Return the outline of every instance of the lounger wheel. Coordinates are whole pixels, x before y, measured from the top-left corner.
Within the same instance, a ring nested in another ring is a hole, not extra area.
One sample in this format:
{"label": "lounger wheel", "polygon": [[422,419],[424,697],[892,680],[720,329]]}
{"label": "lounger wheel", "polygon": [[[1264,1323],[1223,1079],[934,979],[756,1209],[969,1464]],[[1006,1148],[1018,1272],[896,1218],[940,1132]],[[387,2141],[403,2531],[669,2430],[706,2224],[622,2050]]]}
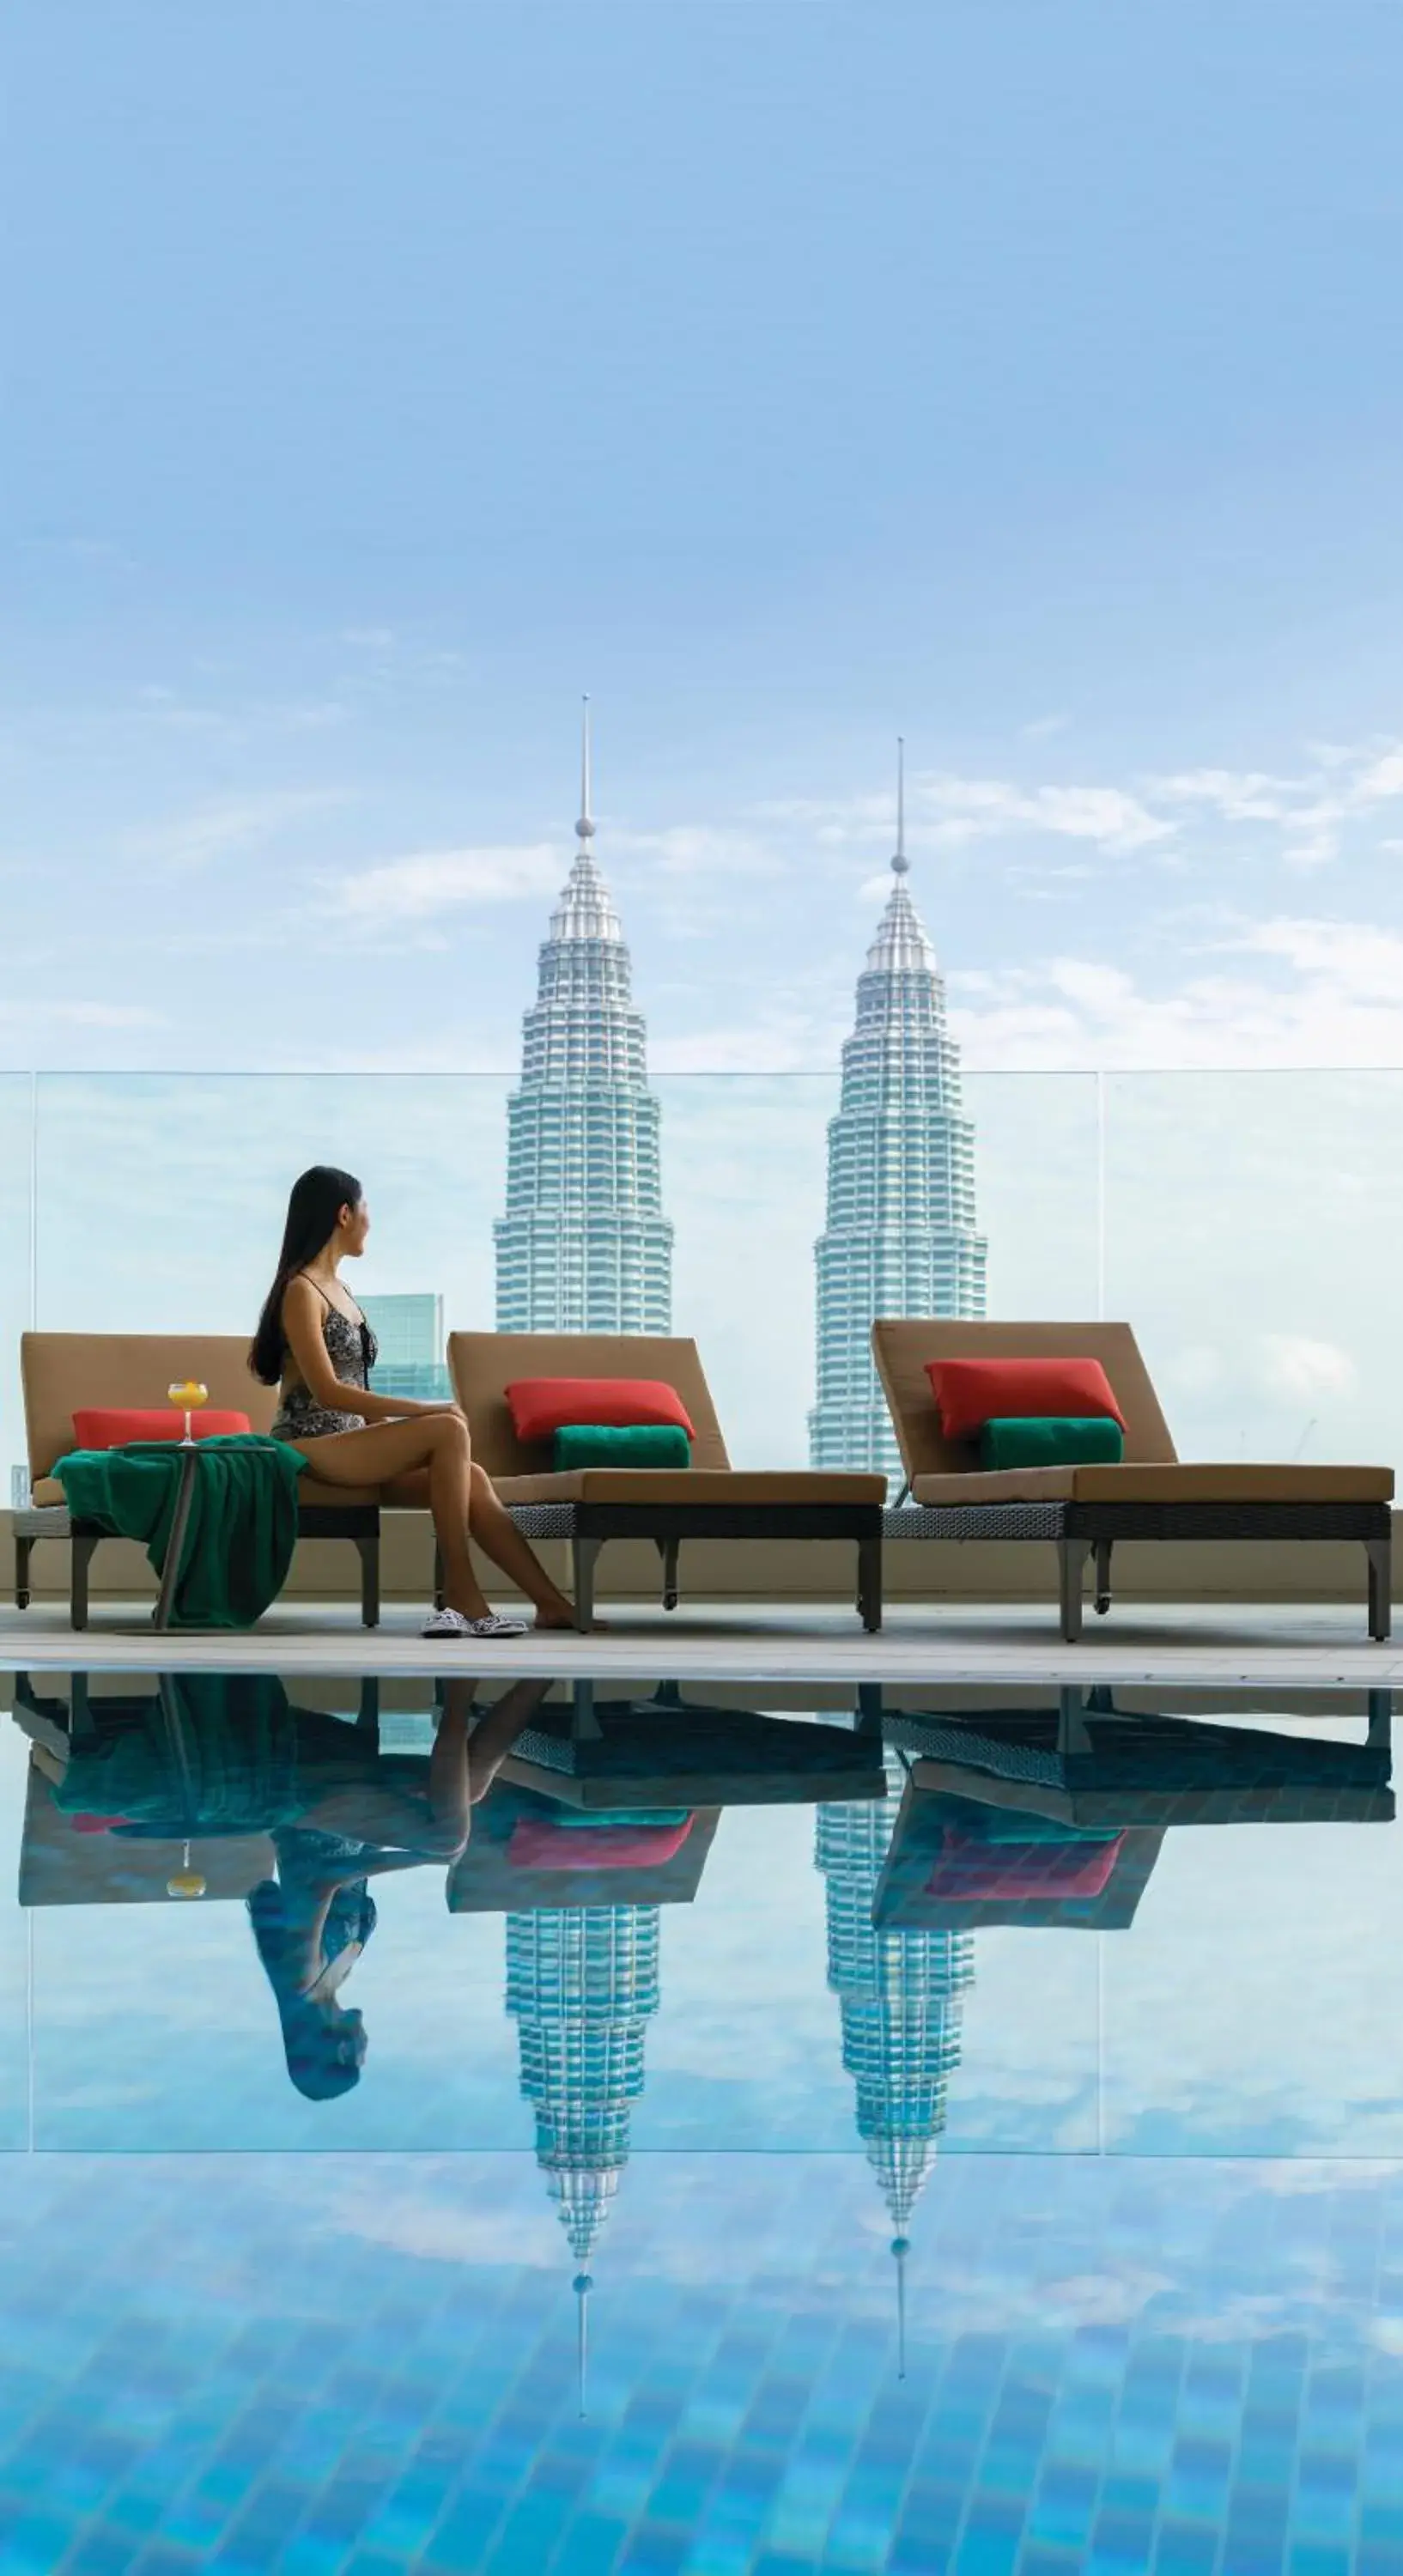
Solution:
{"label": "lounger wheel", "polygon": [[674,1612],[678,1606],[680,1596],[679,1573],[680,1541],[674,1537],[657,1541],[662,1563],[662,1606],[666,1612]]}
{"label": "lounger wheel", "polygon": [[25,1610],[31,1605],[31,1592],[27,1589],[17,1589],[15,1593],[15,1605],[18,1610]]}
{"label": "lounger wheel", "polygon": [[1113,1541],[1103,1538],[1096,1543],[1094,1553],[1094,1608],[1098,1616],[1105,1616],[1111,1605],[1111,1564]]}

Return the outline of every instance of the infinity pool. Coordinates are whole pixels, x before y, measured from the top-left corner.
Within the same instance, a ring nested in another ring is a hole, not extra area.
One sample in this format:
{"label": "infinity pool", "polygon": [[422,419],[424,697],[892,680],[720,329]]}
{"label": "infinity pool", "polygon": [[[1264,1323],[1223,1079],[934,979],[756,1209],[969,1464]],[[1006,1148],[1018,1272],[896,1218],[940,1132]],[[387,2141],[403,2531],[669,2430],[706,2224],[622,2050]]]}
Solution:
{"label": "infinity pool", "polygon": [[579,1686],[156,1675],[9,1677],[0,1757],[0,2141],[9,2151],[0,2235],[0,2564],[7,2570],[284,2570],[338,2576],[467,2570],[794,2576],[800,2571],[1282,2570],[1403,2572],[1403,1906],[1386,1698],[926,1691],[659,1685],[629,1701]]}

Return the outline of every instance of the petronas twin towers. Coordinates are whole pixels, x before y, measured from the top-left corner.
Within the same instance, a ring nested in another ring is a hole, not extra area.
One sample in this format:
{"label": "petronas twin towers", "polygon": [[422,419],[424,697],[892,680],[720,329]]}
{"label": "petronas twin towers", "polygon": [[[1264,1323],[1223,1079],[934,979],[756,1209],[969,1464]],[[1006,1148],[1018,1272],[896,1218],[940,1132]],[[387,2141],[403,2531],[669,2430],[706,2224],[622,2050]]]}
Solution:
{"label": "petronas twin towers", "polygon": [[[495,1228],[499,1330],[670,1331],[673,1230],[662,1209],[659,1103],[647,1084],[645,1021],[632,1003],[630,959],[617,914],[594,858],[587,711],[577,853],[539,955],[537,1000],[525,1017],[521,1079],[509,1102],[506,1209]],[[897,1451],[871,1359],[870,1326],[877,1314],[983,1315],[986,1243],[976,1230],[972,1124],[963,1114],[958,1050],[946,1027],[944,992],[933,949],[908,893],[901,773],[892,890],[858,985],[855,1029],[843,1048],[840,1107],[829,1128],[827,1218],[817,1249],[817,1393],[808,1428],[813,1465],[897,1471]]]}

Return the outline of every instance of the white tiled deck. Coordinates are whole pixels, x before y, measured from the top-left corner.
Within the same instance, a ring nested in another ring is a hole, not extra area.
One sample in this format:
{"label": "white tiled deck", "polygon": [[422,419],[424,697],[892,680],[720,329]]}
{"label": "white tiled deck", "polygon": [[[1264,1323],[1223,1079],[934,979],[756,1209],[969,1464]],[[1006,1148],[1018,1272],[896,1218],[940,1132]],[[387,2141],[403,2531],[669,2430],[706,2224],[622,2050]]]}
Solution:
{"label": "white tiled deck", "polygon": [[1085,1639],[1073,1648],[1059,1642],[1053,1614],[1045,1603],[889,1608],[881,1635],[865,1637],[846,1608],[697,1608],[668,1617],[653,1605],[610,1605],[608,1630],[587,1637],[553,1634],[463,1650],[424,1640],[417,1630],[423,1613],[406,1604],[389,1605],[381,1629],[367,1634],[348,1605],[284,1604],[246,1634],[153,1634],[148,1604],[98,1603],[91,1628],[75,1636],[57,1605],[0,1609],[0,1669],[204,1668],[397,1674],[440,1673],[450,1653],[482,1677],[515,1672],[625,1679],[818,1681],[841,1679],[1023,1685],[1055,1680],[1128,1686],[1158,1681],[1225,1686],[1403,1688],[1403,1639],[1370,1644],[1359,1607],[1119,1605],[1104,1622],[1088,1615]]}

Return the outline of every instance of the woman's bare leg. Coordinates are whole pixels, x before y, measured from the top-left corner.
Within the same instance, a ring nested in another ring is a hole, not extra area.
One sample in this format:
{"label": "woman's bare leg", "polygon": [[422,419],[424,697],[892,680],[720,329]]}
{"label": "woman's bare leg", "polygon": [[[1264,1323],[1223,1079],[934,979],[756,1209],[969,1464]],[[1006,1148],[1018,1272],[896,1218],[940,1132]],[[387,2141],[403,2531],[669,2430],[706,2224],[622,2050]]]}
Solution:
{"label": "woman's bare leg", "polygon": [[[556,1587],[501,1502],[485,1470],[474,1461],[470,1482],[469,1509],[471,1535],[485,1553],[538,1608],[538,1626],[555,1628],[572,1628],[575,1618],[568,1597]],[[406,1507],[424,1507],[428,1500],[427,1477],[412,1471],[396,1478],[386,1499]]]}
{"label": "woman's bare leg", "polygon": [[475,1463],[471,1464],[469,1509],[471,1534],[488,1557],[535,1605],[539,1627],[569,1629],[574,1627],[574,1611],[569,1600],[552,1581],[500,1499],[484,1469]]}
{"label": "woman's bare leg", "polygon": [[322,1435],[295,1442],[320,1482],[346,1486],[387,1484],[420,1468],[427,1471],[428,1503],[443,1560],[445,1603],[471,1620],[491,1614],[474,1572],[468,1540],[472,1478],[471,1448],[463,1416],[447,1412],[369,1426],[362,1430]]}

